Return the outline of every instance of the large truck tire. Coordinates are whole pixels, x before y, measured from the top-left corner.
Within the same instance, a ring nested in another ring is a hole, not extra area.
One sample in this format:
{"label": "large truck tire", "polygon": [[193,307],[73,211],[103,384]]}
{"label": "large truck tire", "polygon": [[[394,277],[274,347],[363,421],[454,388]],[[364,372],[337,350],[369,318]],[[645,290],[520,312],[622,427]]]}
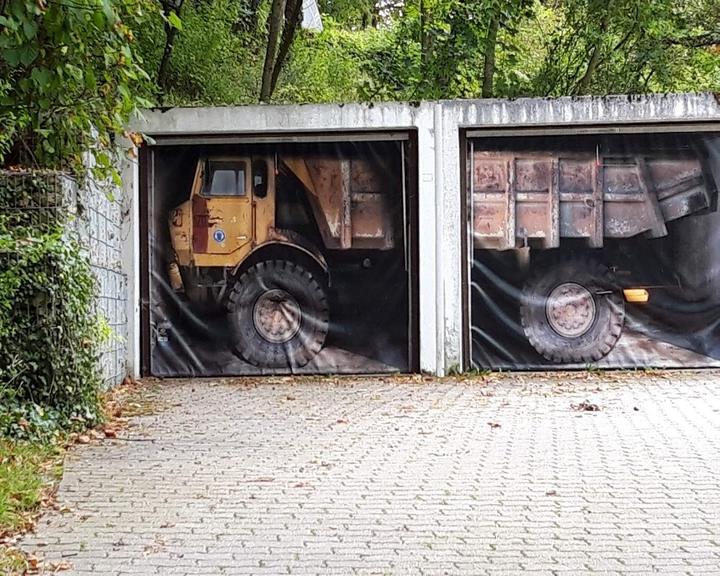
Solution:
{"label": "large truck tire", "polygon": [[286,260],[269,260],[254,264],[241,275],[229,294],[228,309],[231,322],[235,349],[245,360],[258,367],[277,368],[295,368],[304,366],[322,349],[328,329],[328,302],[323,283],[304,267]]}
{"label": "large truck tire", "polygon": [[521,321],[526,337],[535,350],[548,360],[557,363],[586,363],[598,361],[612,350],[622,333],[625,315],[623,294],[615,284],[608,267],[594,260],[571,259],[535,269],[523,288],[521,308]]}

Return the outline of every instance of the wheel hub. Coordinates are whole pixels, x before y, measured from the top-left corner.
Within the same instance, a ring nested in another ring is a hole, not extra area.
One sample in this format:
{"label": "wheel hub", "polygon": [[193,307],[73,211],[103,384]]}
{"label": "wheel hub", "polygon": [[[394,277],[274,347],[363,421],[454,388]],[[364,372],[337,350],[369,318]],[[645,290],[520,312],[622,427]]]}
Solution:
{"label": "wheel hub", "polygon": [[595,302],[591,292],[584,287],[576,283],[569,282],[561,284],[552,290],[546,301],[546,314],[548,322],[554,331],[560,335],[569,338],[577,338],[589,331],[594,322],[596,314]]}
{"label": "wheel hub", "polygon": [[273,289],[262,294],[255,303],[253,313],[253,320],[256,330],[268,342],[276,344],[290,341],[299,332],[301,321],[301,310],[295,299],[286,291],[279,289]]}

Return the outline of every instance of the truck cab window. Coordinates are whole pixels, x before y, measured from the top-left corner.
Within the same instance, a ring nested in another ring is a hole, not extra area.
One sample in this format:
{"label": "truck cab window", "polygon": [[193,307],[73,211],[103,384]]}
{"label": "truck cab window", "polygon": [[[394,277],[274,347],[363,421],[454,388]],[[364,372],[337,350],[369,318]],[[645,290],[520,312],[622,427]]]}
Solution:
{"label": "truck cab window", "polygon": [[208,177],[203,196],[245,196],[246,192],[245,187],[245,164],[233,162],[218,162],[210,161],[208,164]]}
{"label": "truck cab window", "polygon": [[263,198],[267,195],[268,187],[268,170],[266,162],[261,160],[253,161],[252,170],[253,168],[253,181],[254,195],[259,198]]}

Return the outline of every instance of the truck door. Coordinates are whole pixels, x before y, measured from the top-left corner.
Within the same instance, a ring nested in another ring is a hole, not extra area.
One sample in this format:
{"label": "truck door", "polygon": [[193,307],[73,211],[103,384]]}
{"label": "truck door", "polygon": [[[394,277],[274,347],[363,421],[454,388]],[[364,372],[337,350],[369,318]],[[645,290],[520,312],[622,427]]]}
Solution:
{"label": "truck door", "polygon": [[252,171],[254,214],[254,235],[257,245],[267,241],[275,225],[275,197],[274,174],[272,157],[256,156],[252,158]]}
{"label": "truck door", "polygon": [[212,160],[208,160],[199,193],[193,197],[193,253],[221,255],[230,254],[252,241],[252,200],[249,164],[243,160]]}

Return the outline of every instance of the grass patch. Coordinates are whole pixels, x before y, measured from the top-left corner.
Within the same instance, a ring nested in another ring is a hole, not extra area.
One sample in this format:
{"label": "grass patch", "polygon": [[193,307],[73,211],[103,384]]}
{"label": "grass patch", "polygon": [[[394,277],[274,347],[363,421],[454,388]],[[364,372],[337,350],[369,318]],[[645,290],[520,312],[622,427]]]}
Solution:
{"label": "grass patch", "polygon": [[61,456],[63,451],[58,445],[16,441],[0,439],[0,540],[3,536],[32,527],[33,516],[38,511],[49,484],[60,477],[62,472]]}
{"label": "grass patch", "polygon": [[56,444],[12,440],[0,438],[0,576],[25,574],[29,566],[28,559],[24,553],[12,545],[14,541],[13,535],[24,532],[32,528],[43,504],[51,500],[55,483],[62,477],[62,457],[64,450],[60,445]]}
{"label": "grass patch", "polygon": [[28,564],[25,555],[17,549],[0,545],[0,575],[7,576],[24,574],[28,568]]}
{"label": "grass patch", "polygon": [[[67,432],[56,436],[55,440],[50,442],[15,440],[0,436],[0,576],[38,573],[38,559],[15,547],[18,535],[31,529],[43,508],[57,506],[54,500],[54,490],[62,477],[65,449],[75,444],[83,444],[108,438],[114,438],[123,433],[130,416],[152,413],[156,407],[159,386],[144,386],[128,379],[125,383],[102,395],[103,423],[80,432]],[[51,569],[52,573],[63,569],[58,565]]]}

